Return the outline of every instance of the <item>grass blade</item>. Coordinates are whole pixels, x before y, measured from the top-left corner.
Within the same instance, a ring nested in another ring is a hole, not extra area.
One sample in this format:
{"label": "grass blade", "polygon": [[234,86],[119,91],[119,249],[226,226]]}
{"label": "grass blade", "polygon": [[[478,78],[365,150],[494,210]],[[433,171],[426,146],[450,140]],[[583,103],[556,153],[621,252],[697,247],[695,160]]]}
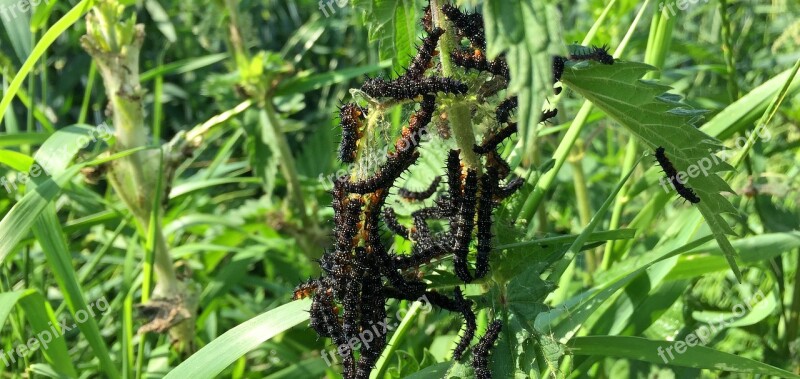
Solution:
{"label": "grass blade", "polygon": [[[42,346],[41,348],[46,360],[52,365],[52,369],[63,375],[70,377],[78,377],[68,353],[63,334],[59,329],[58,323],[51,307],[37,290],[26,290],[4,293],[0,293],[0,329],[15,305],[19,305],[26,315],[26,320],[30,323],[32,330],[32,336],[48,331],[52,334],[52,330],[58,330],[58,335],[53,337],[51,342],[46,347]],[[54,329],[49,325],[55,325]]]}
{"label": "grass blade", "polygon": [[[575,338],[569,343],[569,347],[574,355],[610,356],[633,359],[658,364],[667,363],[667,359],[660,356],[659,351],[666,357],[670,356],[665,351],[673,349],[673,343],[665,341],[654,341],[639,337],[617,336],[590,336]],[[692,354],[675,354],[673,359],[668,361],[669,365],[678,366],[753,374],[770,375],[783,378],[800,378],[800,376],[784,370],[759,362],[699,345],[688,347]]]}
{"label": "grass blade", "polygon": [[271,310],[243,323],[227,332],[208,344],[166,375],[163,379],[180,379],[184,378],[201,379],[213,379],[227,367],[238,359],[264,342],[277,335],[308,319],[308,311],[311,303],[308,299],[301,301],[295,301]]}

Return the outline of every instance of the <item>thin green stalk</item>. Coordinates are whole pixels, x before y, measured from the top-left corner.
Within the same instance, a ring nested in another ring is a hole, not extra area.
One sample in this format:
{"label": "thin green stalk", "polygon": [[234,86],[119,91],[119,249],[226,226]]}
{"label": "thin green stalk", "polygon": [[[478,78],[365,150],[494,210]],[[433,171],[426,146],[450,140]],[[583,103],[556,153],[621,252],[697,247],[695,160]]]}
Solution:
{"label": "thin green stalk", "polygon": [[[582,228],[589,224],[592,213],[588,192],[588,187],[582,163],[583,157],[583,153],[580,142],[573,148],[573,153],[568,159],[573,172],[573,184],[575,189],[576,199],[576,204],[578,209],[580,224]],[[591,274],[597,269],[597,263],[594,255],[592,251],[585,252],[586,262],[586,270],[589,275],[586,276],[587,285],[591,283]]]}
{"label": "thin green stalk", "polygon": [[135,363],[133,348],[134,344],[133,339],[133,306],[134,302],[133,293],[131,292],[126,295],[124,299],[121,313],[122,317],[120,330],[121,338],[120,361],[122,368],[122,379],[129,379],[133,378],[133,370]]}
{"label": "thin green stalk", "polygon": [[139,341],[136,359],[135,366],[135,379],[141,379],[144,375],[144,356],[146,340],[147,335],[139,335]]}
{"label": "thin green stalk", "polygon": [[[530,219],[540,204],[546,193],[550,188],[562,166],[565,162],[584,126],[593,106],[589,101],[585,101],[573,120],[569,128],[554,153],[555,162],[554,167],[542,175],[525,204],[519,218],[526,219]],[[533,238],[536,228],[535,223],[529,223],[526,238]]]}
{"label": "thin green stalk", "polygon": [[54,133],[56,130],[51,121],[47,117],[43,111],[44,107],[40,110],[39,106],[36,106],[34,100],[29,97],[27,91],[20,88],[16,94],[18,99],[24,106],[32,111],[34,117],[40,124],[44,128],[46,132],[50,133]]}
{"label": "thin green stalk", "polygon": [[[648,40],[648,43],[645,55],[645,62],[658,68],[662,68],[666,59],[666,56],[669,51],[672,39],[673,30],[676,17],[671,17],[668,10],[665,7],[658,18],[654,16]],[[649,72],[647,78],[657,78],[660,74],[657,72]]]}
{"label": "thin green stalk", "polygon": [[[449,3],[449,0],[431,0],[430,2],[431,12],[433,20],[433,24],[445,30],[445,33],[440,38],[438,43],[440,52],[452,52],[455,46],[454,41],[454,37],[455,33],[447,22],[445,22],[445,18],[441,10],[442,5]],[[449,77],[453,75],[453,66],[450,55],[446,53],[441,53],[439,56],[441,63],[442,75]]]}
{"label": "thin green stalk", "polygon": [[[28,87],[28,92],[30,95],[32,100],[30,106],[26,107],[26,133],[34,133],[34,122],[33,111],[31,111],[35,108],[36,100],[36,90],[35,86],[36,78],[36,74],[34,71],[30,76],[27,81]],[[20,146],[20,151],[26,155],[30,155],[30,145],[27,144]],[[35,45],[36,41],[36,32],[31,33],[31,45]]]}
{"label": "thin green stalk", "polygon": [[155,80],[154,86],[153,107],[154,105],[153,118],[153,144],[159,144],[162,133],[162,126],[163,110],[162,100],[163,90],[163,75],[158,75]]}
{"label": "thin green stalk", "polygon": [[389,366],[389,362],[393,356],[403,338],[408,332],[419,313],[422,303],[418,301],[414,301],[392,336],[376,364],[376,368],[370,375],[370,379],[376,379],[383,378]]}
{"label": "thin green stalk", "polygon": [[[787,94],[795,77],[800,70],[800,58],[795,63],[786,81],[780,91],[775,97],[757,123],[755,128],[744,146],[739,151],[738,155],[733,159],[732,166],[735,168],[739,167],[749,155],[749,152],[761,135],[763,130],[777,112],[780,106],[785,100]],[[730,181],[735,174],[735,171],[729,171],[725,177],[725,181]]]}
{"label": "thin green stalk", "polygon": [[456,144],[460,150],[460,155],[466,167],[477,169],[481,168],[480,159],[473,149],[476,143],[476,139],[473,131],[472,118],[469,105],[462,103],[456,103],[451,106],[448,111],[448,118]]}
{"label": "thin green stalk", "polygon": [[[41,76],[40,74],[41,92],[40,96],[42,107],[46,107],[48,97],[47,94],[48,85],[47,84],[47,63],[48,57],[46,49],[40,62],[41,64]],[[36,34],[35,32],[31,34]]]}
{"label": "thin green stalk", "polygon": [[728,4],[728,0],[719,0],[719,8],[721,22],[722,46],[721,45],[726,66],[726,71],[728,76],[727,85],[730,101],[732,103],[739,99],[740,95],[737,81],[738,77],[735,64],[735,58],[733,53],[731,27],[727,12]]}
{"label": "thin green stalk", "polygon": [[[582,163],[583,153],[582,151],[577,151],[568,159],[573,170],[574,182],[577,204],[581,225],[584,226],[590,222],[591,216],[591,207],[589,203],[587,183]],[[579,148],[574,149],[578,150]]]}
{"label": "thin green stalk", "polygon": [[[460,150],[461,158],[467,168],[480,169],[481,165],[479,156],[472,150],[476,142],[469,105],[463,102],[457,102],[448,108],[447,112],[449,124],[457,146]],[[446,4],[449,0],[431,0],[430,5],[434,24],[445,30],[445,34],[439,39],[439,54],[442,70],[442,75],[446,77],[453,77],[453,66],[449,52],[454,51],[454,36],[455,34],[450,23],[444,21],[444,17],[441,11],[441,5]]]}
{"label": "thin green stalk", "polygon": [[[166,251],[166,243],[159,228],[160,222],[161,194],[164,160],[163,151],[161,151],[158,168],[160,168],[155,191],[155,196],[152,200],[153,204],[151,210],[150,217],[146,226],[147,236],[145,247],[145,256],[143,262],[143,280],[141,300],[142,304],[146,304],[150,299],[151,292],[152,275],[155,267],[161,280],[163,275],[169,277],[168,283],[177,283],[174,272],[171,268],[172,264],[167,255],[168,262],[164,262],[164,253],[158,254],[156,250],[162,250]],[[175,288],[165,288],[165,292],[172,293],[177,289]],[[165,270],[164,267],[169,267],[169,270]]]}
{"label": "thin green stalk", "polygon": [[[628,200],[628,192],[630,184],[623,186],[615,200],[611,218],[609,225],[609,230],[617,229],[620,225],[623,209]],[[629,138],[623,163],[622,170],[623,173],[629,171],[635,163],[638,153],[638,141],[632,136]],[[612,262],[616,262],[619,258],[614,255],[616,240],[611,240],[606,243],[601,266],[604,271],[609,269]]]}
{"label": "thin green stalk", "polygon": [[77,123],[81,124],[85,123],[91,98],[91,94],[93,89],[94,83],[97,73],[97,68],[96,63],[92,60],[87,77],[87,83],[82,101],[80,112]]}

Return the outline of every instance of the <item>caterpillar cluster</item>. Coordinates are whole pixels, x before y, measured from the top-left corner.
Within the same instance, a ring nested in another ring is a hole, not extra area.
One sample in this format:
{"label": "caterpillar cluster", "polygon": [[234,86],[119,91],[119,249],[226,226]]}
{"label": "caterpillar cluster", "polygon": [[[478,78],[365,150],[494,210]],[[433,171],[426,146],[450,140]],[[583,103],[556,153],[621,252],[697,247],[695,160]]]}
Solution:
{"label": "caterpillar cluster", "polygon": [[[493,241],[494,213],[503,200],[517,192],[525,183],[524,179],[511,177],[512,170],[496,148],[517,132],[517,124],[511,120],[519,101],[515,96],[501,101],[494,113],[498,127],[485,135],[473,149],[481,159],[481,169],[467,167],[462,160],[462,150],[451,149],[445,161],[445,176],[433,178],[429,187],[420,190],[398,189],[397,196],[413,207],[409,220],[399,220],[395,210],[386,204],[389,195],[403,174],[413,167],[420,155],[416,138],[435,118],[438,94],[465,95],[469,89],[465,82],[428,73],[437,54],[437,44],[444,31],[434,26],[429,6],[421,20],[427,35],[404,73],[393,80],[374,78],[366,80],[361,89],[367,96],[420,104],[394,142],[394,149],[387,151],[384,163],[368,176],[339,178],[331,191],[334,214],[333,245],[319,260],[322,275],[299,285],[294,292],[294,299],[312,297],[309,326],[320,335],[336,343],[344,379],[366,379],[387,344],[387,336],[375,327],[385,321],[387,301],[391,299],[415,300],[425,297],[433,305],[458,315],[463,319],[463,331],[453,353],[454,359],[459,360],[467,353],[476,334],[477,324],[473,301],[465,298],[458,285],[449,293],[430,288],[424,278],[423,265],[453,255],[453,274],[465,285],[490,275]],[[460,38],[456,51],[444,52],[459,67],[487,72],[496,77],[501,90],[508,86],[510,73],[504,56],[489,62],[485,53],[485,37],[481,14],[465,12],[446,4],[441,10]],[[346,164],[359,160],[358,151],[366,130],[363,124],[368,110],[355,104],[346,104],[339,109],[343,137],[338,158]],[[472,365],[478,379],[490,379],[489,354],[499,335],[502,324],[495,320],[472,348]],[[605,48],[554,60],[555,82],[559,79],[566,61],[572,59],[592,59],[606,63]],[[411,248],[409,253],[393,253],[388,247],[387,232],[409,241]],[[372,342],[354,349],[347,344],[369,330],[375,330]],[[557,109],[542,112],[540,120],[545,121],[556,116]],[[432,222],[442,223],[443,228],[429,227]],[[442,111],[437,119],[446,122],[446,114]],[[469,50],[462,46],[463,40],[469,41]],[[470,251],[476,249],[473,262]]]}
{"label": "caterpillar cluster", "polygon": [[683,183],[678,177],[678,172],[666,156],[664,147],[658,147],[655,152],[655,156],[657,161],[664,171],[668,179],[680,196],[691,203],[695,204],[700,202],[700,199],[694,191]]}

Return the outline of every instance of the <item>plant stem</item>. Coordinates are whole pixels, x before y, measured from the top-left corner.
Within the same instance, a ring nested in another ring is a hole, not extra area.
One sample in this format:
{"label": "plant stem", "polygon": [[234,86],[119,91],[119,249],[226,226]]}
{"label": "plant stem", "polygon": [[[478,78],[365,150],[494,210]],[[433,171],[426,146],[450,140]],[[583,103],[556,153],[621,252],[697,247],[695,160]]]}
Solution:
{"label": "plant stem", "polygon": [[[611,218],[608,229],[612,230],[616,229],[620,225],[622,212],[624,207],[628,201],[627,191],[629,190],[630,185],[624,185],[621,189],[615,200]],[[630,171],[636,161],[638,149],[638,144],[636,138],[631,136],[628,141],[626,152],[621,172],[624,173]],[[615,253],[615,240],[607,241],[601,264],[602,270],[608,270],[613,262],[615,262],[620,258],[617,256],[613,256]]]}
{"label": "plant stem", "polygon": [[394,353],[398,347],[400,342],[407,333],[413,324],[413,322],[417,317],[422,304],[420,301],[414,301],[411,305],[403,319],[390,339],[380,358],[376,364],[376,369],[371,373],[370,378],[371,379],[383,378],[388,367],[389,361],[394,357]]}
{"label": "plant stem", "polygon": [[719,9],[721,21],[722,44],[721,45],[726,65],[726,69],[728,77],[727,84],[730,100],[732,103],[739,99],[739,91],[737,81],[737,76],[733,52],[731,32],[731,27],[727,12],[728,2],[727,0],[719,0]]}
{"label": "plant stem", "polygon": [[470,113],[470,108],[468,104],[464,103],[456,103],[451,106],[448,111],[448,118],[450,122],[451,129],[457,145],[460,150],[461,157],[466,167],[480,170],[481,166],[479,156],[472,150],[476,143],[476,139],[473,130],[472,119]]}
{"label": "plant stem", "polygon": [[[522,210],[518,218],[529,219],[533,216],[534,211],[538,208],[546,192],[555,180],[558,173],[565,162],[575,142],[580,134],[593,107],[594,106],[586,100],[583,105],[573,120],[569,128],[561,141],[554,154],[555,160],[554,167],[542,175]],[[528,232],[525,238],[532,238],[535,232],[535,223],[528,224]]]}
{"label": "plant stem", "polygon": [[[87,32],[81,39],[81,45],[92,57],[103,80],[113,119],[116,141],[113,151],[122,151],[146,146],[151,142],[147,137],[143,104],[144,92],[139,83],[139,54],[144,38],[144,27],[133,19],[123,17],[125,7],[114,0],[101,1],[86,17]],[[159,199],[163,173],[162,159],[158,159],[163,152],[159,150],[143,150],[111,163],[108,178],[115,191],[134,216],[141,232],[147,235],[152,244],[154,270],[157,275],[154,293],[158,298],[166,299],[176,312],[189,313],[189,320],[175,324],[176,328],[170,330],[171,337],[181,345],[190,346],[193,336],[195,307],[189,306],[191,295],[184,284],[177,279],[167,243],[161,227],[160,202],[152,200]],[[143,290],[143,302],[149,301],[149,287]]]}
{"label": "plant stem", "polygon": [[285,136],[279,128],[279,124],[277,115],[271,102],[266,101],[263,105],[259,112],[259,119],[264,132],[268,133],[268,142],[273,149],[283,175],[287,182],[289,196],[295,211],[300,217],[304,225],[311,226],[312,222],[308,216],[302,192],[302,188],[298,177],[294,159],[288,146]]}
{"label": "plant stem", "polygon": [[[469,103],[460,101],[450,106],[447,110],[448,119],[456,144],[460,150],[461,157],[466,167],[477,169],[481,169],[480,158],[473,150],[476,140],[474,133]],[[449,0],[431,0],[430,3],[432,16],[434,24],[444,29],[445,33],[440,38],[438,42],[439,46],[442,75],[446,77],[453,77],[453,67],[449,53],[454,50],[455,42],[454,33],[450,24],[444,20],[440,4],[445,4]]]}
{"label": "plant stem", "polygon": [[[580,221],[581,229],[590,223],[592,214],[589,200],[587,183],[582,163],[584,154],[581,147],[583,143],[576,143],[573,149],[573,154],[567,158],[573,170],[573,183],[575,190],[577,205]],[[591,285],[591,274],[596,270],[597,266],[595,256],[593,250],[589,250],[584,253],[586,260],[586,270],[588,274],[586,278],[586,284]]]}

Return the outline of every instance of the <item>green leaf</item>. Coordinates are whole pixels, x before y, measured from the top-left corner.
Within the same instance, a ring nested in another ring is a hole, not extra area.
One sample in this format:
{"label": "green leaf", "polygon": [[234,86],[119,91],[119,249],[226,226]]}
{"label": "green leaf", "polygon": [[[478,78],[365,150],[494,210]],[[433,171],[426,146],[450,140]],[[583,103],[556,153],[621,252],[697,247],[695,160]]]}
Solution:
{"label": "green leaf", "polygon": [[32,31],[37,31],[45,27],[49,17],[53,9],[57,2],[55,1],[44,1],[40,2],[40,6],[37,6],[31,18],[30,27]]}
{"label": "green leaf", "polygon": [[[567,338],[582,326],[585,320],[593,313],[607,300],[619,290],[638,277],[650,267],[655,264],[688,251],[710,240],[710,237],[704,237],[676,249],[667,251],[662,247],[634,259],[623,262],[612,270],[599,277],[597,281],[601,284],[561,303],[559,307],[537,316],[535,322],[536,329],[540,331],[547,331],[554,327],[558,329],[555,334],[558,338]],[[557,320],[563,320],[556,325]]]}
{"label": "green leaf", "polygon": [[[792,68],[789,68],[760,85],[735,102],[726,107],[700,128],[705,132],[720,139],[725,139],[746,128],[752,126],[755,121],[759,119],[792,74]],[[800,92],[800,77],[794,77],[787,94],[790,98]]]}
{"label": "green leaf", "polygon": [[300,323],[308,319],[308,311],[310,307],[310,300],[306,299],[289,303],[264,313],[233,328],[211,342],[168,373],[163,379],[180,379],[184,378],[201,379],[211,379],[216,377],[228,366],[264,342]]}
{"label": "green leaf", "polygon": [[10,150],[0,149],[0,163],[7,165],[17,171],[22,172],[27,172],[31,167],[33,163],[33,159],[25,154],[16,151]]}
{"label": "green leaf", "polygon": [[37,216],[44,210],[46,206],[58,196],[63,185],[80,171],[80,166],[75,166],[68,168],[64,173],[53,178],[49,178],[38,185],[36,191],[27,192],[18,203],[14,205],[11,209],[0,222],[0,263],[4,262],[6,258],[15,248],[18,242],[28,235]]}
{"label": "green leaf", "polygon": [[15,133],[11,134],[0,134],[0,147],[16,147],[20,145],[31,144],[38,144],[42,143],[49,137],[50,133]]}
{"label": "green leaf", "polygon": [[395,352],[400,345],[404,337],[409,331],[417,317],[422,303],[418,301],[412,303],[412,304],[396,329],[376,364],[375,368],[370,376],[371,379],[383,378],[388,366],[389,362],[391,362]]}
{"label": "green leaf", "polygon": [[[731,242],[733,247],[739,254],[738,261],[746,265],[751,265],[759,262],[771,260],[784,253],[800,247],[800,232],[789,232],[785,233],[774,233],[752,236]],[[692,250],[686,257],[681,257],[666,279],[670,280],[691,279],[707,274],[724,270],[728,267],[721,248],[715,244],[708,244]]]}
{"label": "green leaf", "polygon": [[[50,203],[34,222],[32,229],[37,240],[45,253],[49,268],[53,273],[55,278],[74,319],[78,319],[76,312],[86,312],[90,309],[77,278],[74,268],[71,262],[71,254],[56,214],[55,204]],[[77,324],[81,332],[86,338],[94,354],[99,360],[103,373],[110,378],[119,378],[120,376],[112,360],[96,320],[92,317],[88,317],[85,322],[81,322]]]}
{"label": "green leaf", "polygon": [[443,362],[425,368],[414,374],[404,377],[407,379],[438,379],[445,378],[447,373],[452,366],[452,362]]}
{"label": "green leaf", "polygon": [[8,36],[14,51],[21,62],[25,61],[31,51],[33,37],[29,26],[31,14],[30,3],[24,2],[29,8],[28,11],[22,11],[19,6],[24,3],[18,0],[2,0],[0,3],[0,19]]}
{"label": "green leaf", "polygon": [[[765,375],[771,375],[783,378],[800,378],[800,376],[784,370],[759,362],[698,345],[690,347],[683,354],[673,353],[674,359],[670,359],[667,349],[671,352],[675,349],[673,342],[663,341],[654,341],[639,337],[615,336],[589,336],[574,338],[568,345],[573,355],[608,356],[632,359],[659,364],[667,364],[671,366],[679,366],[703,369]],[[659,355],[660,350],[665,357],[663,358]]]}
{"label": "green leaf", "polygon": [[174,186],[170,192],[169,196],[171,199],[199,190],[227,184],[247,184],[258,183],[262,182],[258,178],[248,177],[242,178],[229,178],[211,179],[195,181],[191,181]]}
{"label": "green leaf", "polygon": [[[78,377],[70,358],[63,333],[60,329],[59,324],[51,307],[37,290],[29,289],[30,290],[0,293],[0,330],[14,306],[18,305],[26,314],[25,318],[31,326],[32,332],[31,336],[43,336],[46,330],[53,340],[45,347],[40,347],[46,359],[57,373],[69,377]],[[59,335],[52,335],[52,330],[57,330]],[[40,338],[40,343],[46,339]],[[50,326],[55,324],[55,329]]]}
{"label": "green leaf", "polygon": [[[137,148],[118,153],[81,164],[68,167],[60,174],[45,178],[40,177],[28,182],[30,184],[35,184],[35,190],[28,190],[21,200],[15,204],[0,222],[0,263],[4,262],[7,257],[16,247],[17,243],[27,236],[36,218],[45,208],[52,201],[59,195],[62,186],[77,174],[84,167],[95,165],[114,160],[140,151],[145,148]],[[59,168],[62,162],[69,162],[79,147],[75,144],[62,145],[66,150],[59,149],[63,140],[70,133],[77,133],[82,137],[90,127],[83,125],[73,125],[62,129],[57,138],[53,138],[49,140],[54,145],[54,149],[39,149],[43,152],[35,157],[42,167],[48,170]],[[59,151],[55,155],[45,158],[44,151]]]}
{"label": "green leaf", "polygon": [[328,367],[321,358],[315,357],[317,358],[310,358],[292,365],[271,375],[265,377],[265,379],[284,379],[307,378],[323,378],[325,371]]}
{"label": "green leaf", "polygon": [[669,87],[650,81],[640,80],[648,72],[655,68],[643,63],[616,61],[612,66],[591,62],[569,63],[565,69],[562,81],[579,93],[647,144],[652,151],[661,146],[665,148],[666,154],[678,172],[687,173],[687,186],[693,189],[702,200],[696,205],[707,222],[733,271],[741,281],[741,274],[734,260],[736,254],[726,236],[733,233],[721,213],[736,213],[736,209],[720,192],[734,192],[717,173],[734,169],[715,154],[722,149],[719,141],[697,129],[694,125],[702,111],[691,109],[678,101],[676,96],[666,93]]}
{"label": "green leaf", "polygon": [[[32,227],[33,232],[43,251],[73,317],[80,311],[86,311],[89,307],[71,261],[71,254],[58,219],[54,203],[50,201],[36,219]],[[69,164],[77,153],[90,138],[96,139],[96,129],[86,125],[73,125],[60,129],[44,142],[34,157],[50,175],[60,175],[67,172]],[[78,323],[78,327],[85,337],[99,361],[104,374],[111,378],[121,377],[112,360],[100,330],[94,318],[90,317],[84,322]],[[45,178],[35,178],[27,189],[28,193],[37,192],[36,182],[43,182]]]}
{"label": "green leaf", "polygon": [[355,6],[363,11],[363,19],[368,28],[369,40],[371,44],[377,42],[380,60],[392,59],[394,70],[401,73],[416,53],[415,44],[417,40],[417,21],[415,0],[353,0]]}
{"label": "green leaf", "polygon": [[568,266],[580,251],[581,247],[586,243],[597,226],[605,219],[605,215],[613,202],[615,197],[633,173],[639,162],[638,160],[625,177],[624,176],[615,189],[593,216],[589,223],[575,240],[560,260],[555,263],[553,270],[548,279],[553,282],[557,282]]}

